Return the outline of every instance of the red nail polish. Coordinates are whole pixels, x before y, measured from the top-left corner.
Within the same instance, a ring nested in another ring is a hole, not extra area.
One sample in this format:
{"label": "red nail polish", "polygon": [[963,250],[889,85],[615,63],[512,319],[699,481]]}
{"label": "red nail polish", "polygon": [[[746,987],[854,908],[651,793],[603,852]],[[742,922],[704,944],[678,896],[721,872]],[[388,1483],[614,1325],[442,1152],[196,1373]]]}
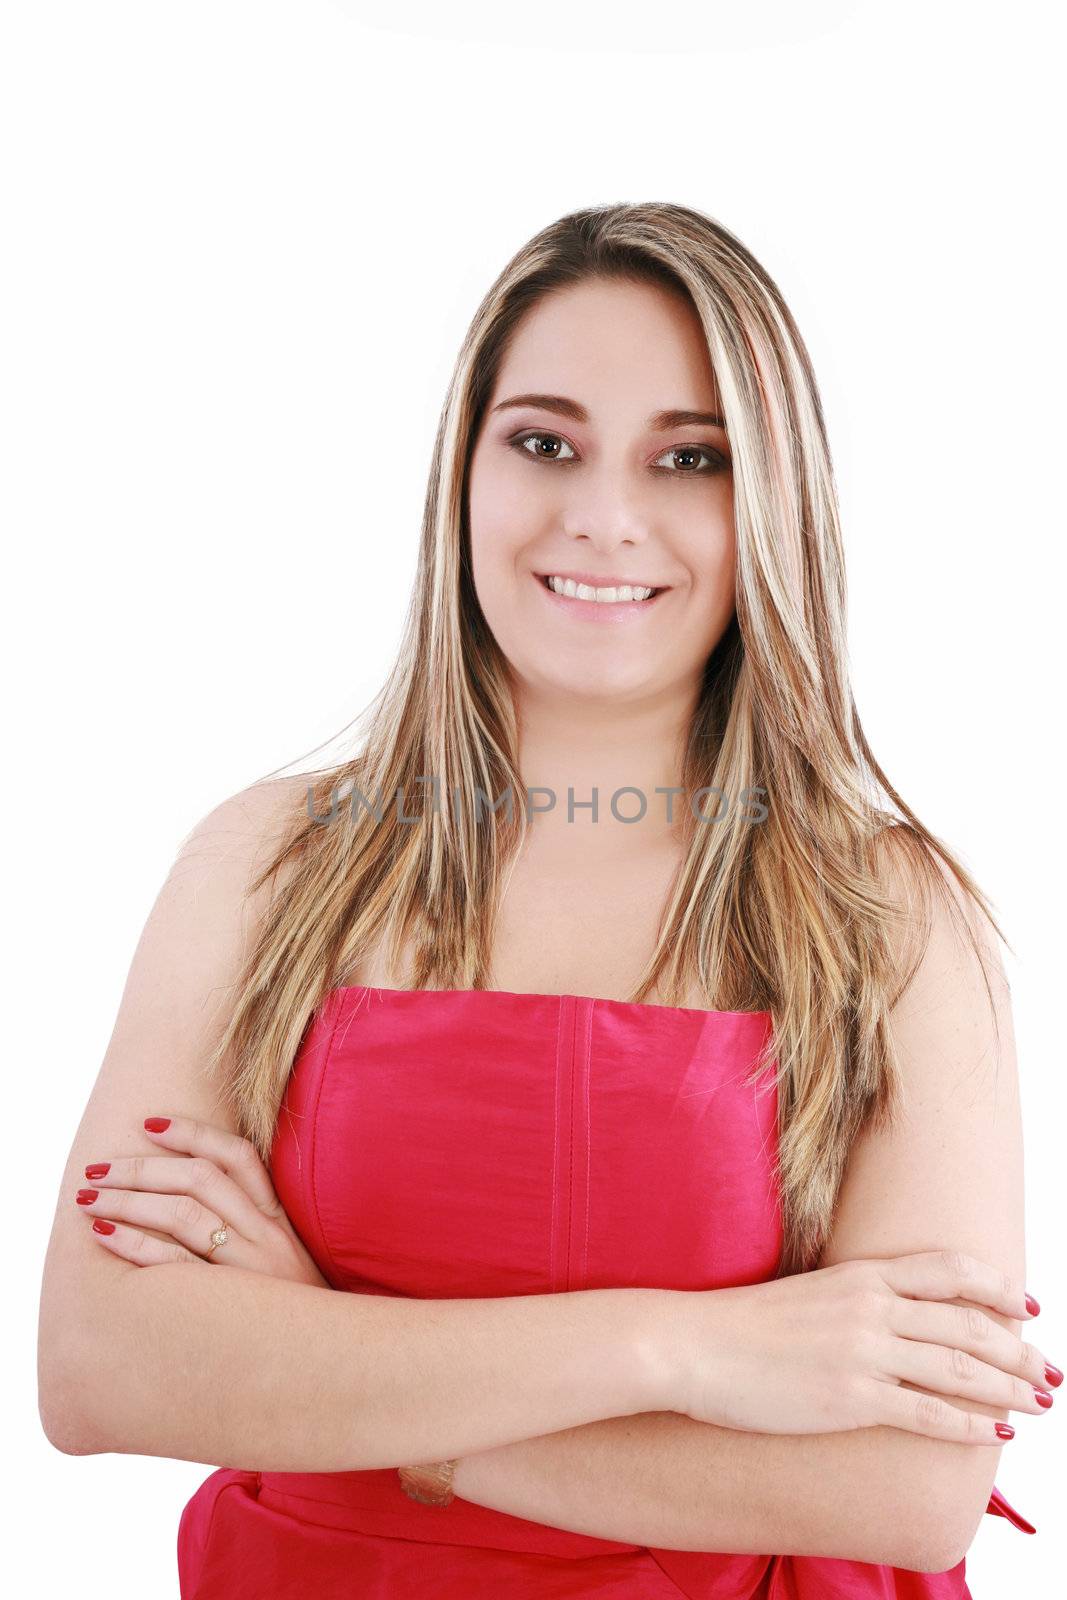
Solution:
{"label": "red nail polish", "polygon": [[111,1222],[103,1218],[97,1217],[93,1221],[93,1230],[100,1234],[107,1235],[113,1234],[115,1230],[115,1225]]}
{"label": "red nail polish", "polygon": [[1063,1374],[1057,1367],[1050,1363],[1046,1363],[1045,1368],[1045,1377],[1047,1382],[1053,1387],[1058,1387],[1063,1381]]}
{"label": "red nail polish", "polygon": [[150,1117],[145,1119],[144,1126],[147,1131],[156,1133],[160,1133],[166,1130],[170,1125],[171,1118],[157,1117]]}
{"label": "red nail polish", "polygon": [[79,1205],[89,1205],[96,1201],[98,1197],[98,1191],[91,1188],[78,1189],[76,1200]]}
{"label": "red nail polish", "polygon": [[1009,1440],[1014,1437],[1015,1430],[1011,1425],[998,1421],[995,1425],[995,1431],[998,1437],[1005,1440]]}
{"label": "red nail polish", "polygon": [[1040,1306],[1036,1299],[1031,1295],[1028,1292],[1025,1297],[1025,1303],[1027,1311],[1031,1316],[1036,1316],[1040,1311]]}
{"label": "red nail polish", "polygon": [[92,1180],[101,1179],[107,1175],[110,1169],[110,1162],[87,1165],[84,1170],[86,1178]]}
{"label": "red nail polish", "polygon": [[1035,1387],[1034,1391],[1035,1399],[1040,1406],[1045,1409],[1049,1408],[1053,1403],[1053,1396],[1046,1391],[1040,1390]]}

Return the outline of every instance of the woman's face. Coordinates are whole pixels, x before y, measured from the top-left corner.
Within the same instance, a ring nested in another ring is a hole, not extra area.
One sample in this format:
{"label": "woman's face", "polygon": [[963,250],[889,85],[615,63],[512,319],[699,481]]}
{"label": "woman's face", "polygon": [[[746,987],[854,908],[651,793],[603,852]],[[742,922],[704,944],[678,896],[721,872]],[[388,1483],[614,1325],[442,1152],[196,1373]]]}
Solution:
{"label": "woman's face", "polygon": [[[512,336],[476,442],[468,484],[473,580],[484,615],[520,689],[620,703],[696,692],[703,666],[733,617],[735,589],[735,538],[730,450],[709,358],[699,321],[687,299],[654,286],[596,279],[550,294],[534,306]],[[579,580],[596,589],[638,584],[660,590],[651,599],[624,601],[572,598],[552,592],[545,581],[549,576]],[[662,415],[671,411],[706,414],[700,420]]]}

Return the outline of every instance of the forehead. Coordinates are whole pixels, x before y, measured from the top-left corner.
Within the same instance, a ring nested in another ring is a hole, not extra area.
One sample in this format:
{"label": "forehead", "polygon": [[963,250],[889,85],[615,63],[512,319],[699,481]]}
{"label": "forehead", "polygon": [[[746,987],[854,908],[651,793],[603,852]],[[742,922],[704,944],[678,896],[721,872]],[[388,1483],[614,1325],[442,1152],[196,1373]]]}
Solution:
{"label": "forehead", "polygon": [[594,423],[600,414],[618,410],[620,400],[638,398],[642,417],[659,407],[717,408],[718,392],[704,334],[694,306],[681,290],[653,284],[594,279],[551,292],[532,305],[514,331],[500,365],[490,405],[514,393],[537,392],[569,395],[589,409]]}

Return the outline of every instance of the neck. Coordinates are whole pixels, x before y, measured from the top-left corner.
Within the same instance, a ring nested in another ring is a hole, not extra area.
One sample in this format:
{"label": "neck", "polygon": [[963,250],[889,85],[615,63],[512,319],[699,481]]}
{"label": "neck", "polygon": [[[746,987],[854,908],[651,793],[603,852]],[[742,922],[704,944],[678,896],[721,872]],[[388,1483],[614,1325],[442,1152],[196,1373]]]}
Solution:
{"label": "neck", "polygon": [[695,702],[676,693],[622,704],[576,696],[550,696],[524,691],[518,702],[519,746],[518,764],[524,786],[531,791],[550,790],[551,794],[531,793],[531,828],[543,834],[560,830],[587,848],[600,842],[615,845],[623,838],[641,847],[677,837],[680,817],[687,800],[683,793],[670,796],[662,790],[680,787],[685,741]]}

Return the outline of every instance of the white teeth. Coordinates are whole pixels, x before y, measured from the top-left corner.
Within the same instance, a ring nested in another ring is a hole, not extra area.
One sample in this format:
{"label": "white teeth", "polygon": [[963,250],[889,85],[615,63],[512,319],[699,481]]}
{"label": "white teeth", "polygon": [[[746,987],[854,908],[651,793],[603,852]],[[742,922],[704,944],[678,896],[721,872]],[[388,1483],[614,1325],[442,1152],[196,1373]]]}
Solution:
{"label": "white teeth", "polygon": [[568,597],[605,603],[642,601],[650,597],[654,592],[652,587],[623,585],[618,587],[596,588],[567,579],[550,575],[547,580],[550,587],[558,594]]}

